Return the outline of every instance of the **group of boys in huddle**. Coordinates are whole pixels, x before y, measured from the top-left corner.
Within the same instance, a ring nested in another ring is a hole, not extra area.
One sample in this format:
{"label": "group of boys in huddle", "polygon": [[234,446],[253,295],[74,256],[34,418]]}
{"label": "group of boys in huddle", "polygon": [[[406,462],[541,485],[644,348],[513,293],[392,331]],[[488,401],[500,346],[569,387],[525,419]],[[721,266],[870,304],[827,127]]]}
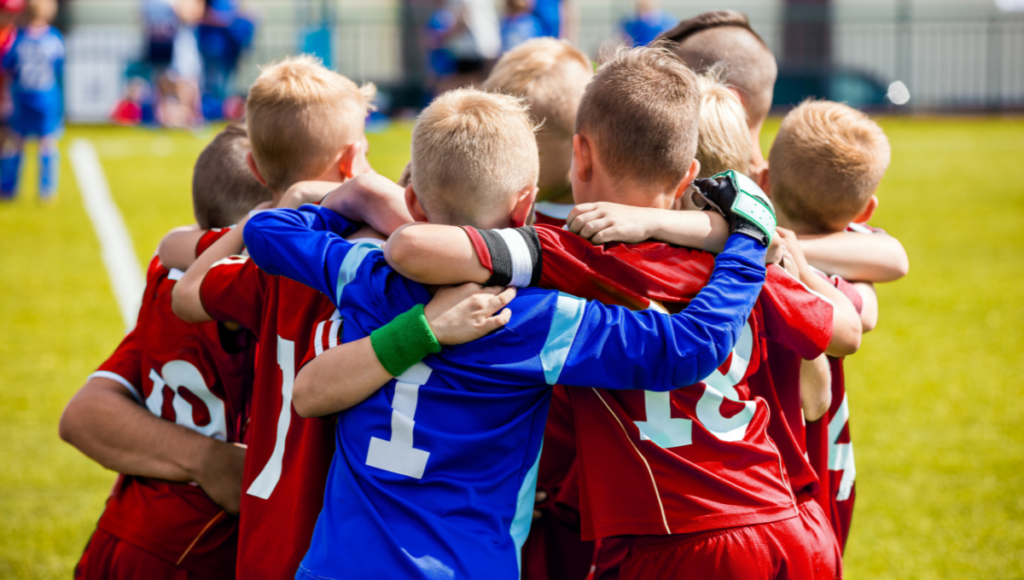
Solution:
{"label": "group of boys in huddle", "polygon": [[906,275],[907,256],[897,240],[866,225],[878,203],[874,193],[889,162],[889,144],[876,123],[841,103],[807,101],[786,115],[766,161],[757,139],[770,107],[776,61],[742,14],[721,10],[682,22],[653,47],[618,50],[594,72],[588,58],[564,41],[536,38],[503,55],[482,88],[444,92],[421,113],[413,131],[410,162],[397,184],[371,171],[363,126],[374,92],[299,56],[265,68],[248,93],[245,126],[228,126],[200,155],[192,181],[196,225],[168,233],[150,264],[138,323],[70,403],[61,421],[61,436],[97,462],[121,473],[75,573],[76,578],[723,578],[839,578],[852,513],[855,474],[841,364],[878,320],[874,284]]}

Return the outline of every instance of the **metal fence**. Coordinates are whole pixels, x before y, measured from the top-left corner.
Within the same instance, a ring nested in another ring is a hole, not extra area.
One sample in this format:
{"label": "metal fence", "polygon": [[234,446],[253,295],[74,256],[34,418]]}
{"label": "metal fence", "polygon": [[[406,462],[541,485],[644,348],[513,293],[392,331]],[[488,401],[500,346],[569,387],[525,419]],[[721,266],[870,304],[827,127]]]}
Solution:
{"label": "metal fence", "polygon": [[[753,24],[779,58],[781,70],[800,78],[824,78],[833,88],[854,78],[884,91],[893,81],[902,81],[911,92],[907,110],[1024,109],[1024,14],[981,15],[957,18],[916,16],[894,13],[887,16],[827,13],[828,21],[775,11],[763,11],[751,15]],[[424,77],[417,64],[418,38],[402,40],[401,8],[394,5],[375,9],[334,10],[328,15],[332,66],[356,81],[373,81],[386,87],[418,85]],[[138,25],[107,26],[89,23],[72,27],[67,36],[66,92],[68,117],[72,120],[95,121],[104,119],[125,87],[127,66],[141,55],[142,35]],[[242,59],[236,85],[241,92],[258,75],[258,65],[299,51],[315,17],[298,17],[292,10],[265,14],[252,51]],[[578,45],[595,58],[603,44],[615,37],[619,20],[629,7],[618,2],[597,6],[585,4],[581,12]],[[804,62],[787,52],[795,34],[816,34],[826,34],[827,63]],[[829,90],[797,87],[793,90],[826,98],[856,93],[813,94]],[[418,9],[412,20],[421,20],[426,12]],[[671,10],[675,15],[688,16],[687,10]],[[795,19],[808,26],[791,27]]]}

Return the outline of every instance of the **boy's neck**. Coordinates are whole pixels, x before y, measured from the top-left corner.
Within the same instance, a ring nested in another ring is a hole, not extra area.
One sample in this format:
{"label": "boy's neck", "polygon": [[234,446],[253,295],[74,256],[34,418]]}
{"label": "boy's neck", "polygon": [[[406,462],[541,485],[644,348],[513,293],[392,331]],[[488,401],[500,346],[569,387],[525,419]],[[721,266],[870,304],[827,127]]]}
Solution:
{"label": "boy's neck", "polygon": [[790,219],[776,207],[777,218],[778,226],[791,230],[798,236],[814,236],[831,234],[842,230],[832,230],[824,229],[820,227],[806,224],[802,222]]}
{"label": "boy's neck", "polygon": [[603,201],[644,208],[670,209],[675,198],[673,191],[664,191],[656,185],[639,184],[633,180],[627,179],[621,179],[616,181],[606,180],[592,183],[591,194],[588,199],[595,201]]}
{"label": "boy's neck", "polygon": [[536,198],[538,202],[544,202],[564,204],[573,204],[574,202],[571,182],[567,182],[556,187],[543,188],[539,190]]}

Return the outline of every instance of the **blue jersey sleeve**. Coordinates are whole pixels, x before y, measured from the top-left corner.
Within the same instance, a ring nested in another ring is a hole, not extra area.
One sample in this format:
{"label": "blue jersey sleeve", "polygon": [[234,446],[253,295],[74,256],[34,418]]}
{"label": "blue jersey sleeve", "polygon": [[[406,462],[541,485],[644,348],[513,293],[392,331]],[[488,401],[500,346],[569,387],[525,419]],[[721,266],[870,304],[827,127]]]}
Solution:
{"label": "blue jersey sleeve", "polygon": [[745,235],[733,235],[718,258],[711,280],[685,310],[673,316],[650,310],[636,313],[620,306],[609,306],[566,295],[559,295],[550,329],[539,347],[541,365],[546,383],[612,389],[637,389],[664,391],[697,383],[707,377],[727,359],[756,301],[765,279],[764,247]]}
{"label": "blue jersey sleeve", "polygon": [[254,214],[246,224],[243,234],[246,247],[253,261],[262,269],[273,275],[285,276],[326,294],[337,302],[336,292],[345,261],[354,250],[358,254],[377,244],[351,243],[341,237],[353,233],[358,226],[335,212],[318,206],[306,205],[297,210],[285,209],[270,210]]}

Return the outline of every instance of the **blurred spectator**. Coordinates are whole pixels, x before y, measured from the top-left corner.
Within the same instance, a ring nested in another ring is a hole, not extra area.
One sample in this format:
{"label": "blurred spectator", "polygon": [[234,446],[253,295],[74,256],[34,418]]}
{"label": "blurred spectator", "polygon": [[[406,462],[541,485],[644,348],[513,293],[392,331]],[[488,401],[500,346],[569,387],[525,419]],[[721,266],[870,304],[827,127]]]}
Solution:
{"label": "blurred spectator", "polygon": [[137,78],[131,80],[125,96],[116,106],[111,116],[115,122],[126,124],[154,121],[167,126],[186,127],[203,122],[200,114],[199,85],[202,69],[194,27],[201,17],[203,9],[202,0],[143,0],[142,13],[146,36],[143,79]]}
{"label": "blurred spectator", "polygon": [[441,79],[437,87],[439,92],[462,86],[481,84],[487,73],[490,66],[501,50],[500,28],[496,9],[493,0],[446,0],[446,8],[454,17],[454,24],[443,36],[443,46],[454,58],[454,73]]}
{"label": "blurred spectator", "polygon": [[205,118],[216,119],[224,117],[225,110],[238,109],[231,101],[237,99],[231,93],[231,85],[241,55],[252,43],[255,33],[255,23],[252,17],[241,12],[237,0],[206,0],[203,18],[197,32],[198,36],[199,51],[202,57],[203,79],[203,110]]}
{"label": "blurred spectator", "polygon": [[621,31],[627,43],[631,46],[645,46],[654,40],[658,35],[676,26],[677,20],[659,8],[657,0],[636,0],[636,12],[633,16],[621,22]]}
{"label": "blurred spectator", "polygon": [[52,200],[56,191],[59,163],[57,141],[63,128],[63,103],[61,87],[64,56],[64,46],[61,34],[50,25],[57,12],[56,0],[29,0],[26,12],[27,25],[18,30],[12,46],[2,60],[3,69],[11,76],[11,95],[13,110],[10,119],[10,135],[4,143],[0,160],[0,198],[12,199],[17,191],[24,141],[33,136],[39,140],[39,196],[42,201]]}
{"label": "blurred spectator", "polygon": [[455,26],[455,15],[448,9],[442,7],[435,10],[427,24],[425,32],[425,41],[428,51],[428,70],[432,86],[440,79],[454,74],[456,69],[454,56],[445,46],[446,39]]}
{"label": "blurred spectator", "polygon": [[[16,20],[24,7],[24,0],[0,0],[0,60],[9,52],[13,45],[17,34]],[[9,118],[12,111],[12,105],[7,85],[8,79],[6,75],[0,75],[0,146],[6,140]]]}
{"label": "blurred spectator", "polygon": [[506,11],[500,23],[502,44],[502,50],[507,51],[530,39],[543,36],[541,22],[530,10],[529,0],[506,0]]}
{"label": "blurred spectator", "polygon": [[561,36],[562,30],[562,0],[535,0],[532,12],[539,24],[539,32],[538,36],[548,36],[557,38]]}

